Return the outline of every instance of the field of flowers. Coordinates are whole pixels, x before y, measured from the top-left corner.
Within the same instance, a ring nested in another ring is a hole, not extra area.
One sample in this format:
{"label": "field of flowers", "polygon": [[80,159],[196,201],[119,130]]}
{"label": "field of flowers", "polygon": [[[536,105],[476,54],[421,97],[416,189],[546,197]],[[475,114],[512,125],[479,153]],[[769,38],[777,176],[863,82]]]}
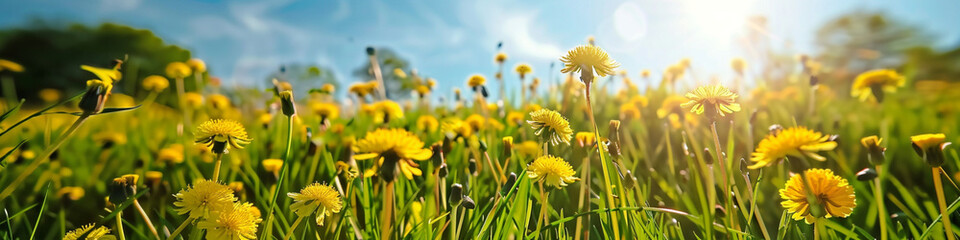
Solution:
{"label": "field of flowers", "polygon": [[[949,142],[958,138],[956,83],[913,79],[908,69],[877,69],[845,75],[812,57],[800,56],[787,60],[790,70],[775,80],[749,74],[750,62],[734,58],[729,65],[738,76],[730,81],[696,77],[687,58],[662,71],[624,69],[592,39],[557,58],[562,65],[555,79],[532,78],[533,68],[502,53],[491,57],[499,72],[465,75],[463,90],[438,88],[435,81],[401,69],[382,69],[375,49],[369,48],[371,80],[339,89],[330,84],[295,97],[292,83],[274,79],[271,89],[227,89],[205,74],[206,64],[200,59],[168,63],[165,75],[125,77],[126,58],[107,65],[75,66],[89,73],[85,92],[39,91],[44,106],[26,107],[10,93],[20,72],[31,71],[12,61],[0,60],[4,94],[0,119],[0,235],[8,239],[662,239],[954,239],[957,232],[957,177],[960,155]],[[402,80],[411,98],[387,97],[385,71]],[[119,81],[135,81],[142,89],[135,94],[111,93]],[[491,89],[486,86],[491,82],[520,81],[521,89]],[[164,97],[175,100],[171,105],[155,101]]]}

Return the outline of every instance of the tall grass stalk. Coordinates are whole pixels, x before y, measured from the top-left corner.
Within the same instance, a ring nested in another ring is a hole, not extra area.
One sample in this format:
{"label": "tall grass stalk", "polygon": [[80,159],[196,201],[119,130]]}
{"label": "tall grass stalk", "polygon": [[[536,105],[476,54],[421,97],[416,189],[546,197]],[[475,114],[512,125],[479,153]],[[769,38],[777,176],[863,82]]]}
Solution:
{"label": "tall grass stalk", "polygon": [[941,215],[941,219],[944,227],[946,236],[948,240],[953,240],[956,238],[953,234],[952,228],[944,195],[940,173],[940,167],[933,167],[932,170],[933,176],[933,180],[935,188],[939,207]]}
{"label": "tall grass stalk", "polygon": [[52,145],[47,148],[44,152],[22,171],[20,175],[5,188],[0,194],[0,201],[11,195],[16,188],[18,186],[42,164],[48,162],[51,155],[56,150],[86,121],[91,115],[85,114],[77,118],[71,126],[62,134],[58,138]]}

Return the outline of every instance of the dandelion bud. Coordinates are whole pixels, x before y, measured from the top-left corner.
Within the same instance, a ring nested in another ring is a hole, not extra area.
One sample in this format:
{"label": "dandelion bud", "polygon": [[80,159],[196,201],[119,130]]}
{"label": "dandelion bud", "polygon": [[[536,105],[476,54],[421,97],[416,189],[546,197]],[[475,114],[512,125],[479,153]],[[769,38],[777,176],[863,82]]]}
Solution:
{"label": "dandelion bud", "polygon": [[460,205],[463,199],[463,188],[461,184],[457,183],[456,183],[451,186],[449,204],[454,208]]}
{"label": "dandelion bud", "polygon": [[608,150],[612,157],[616,158],[620,158],[621,156],[620,148],[621,144],[620,143],[619,130],[621,123],[619,120],[611,120],[609,124],[609,134],[608,134],[610,142],[608,146]]}
{"label": "dandelion bud", "polygon": [[478,167],[476,159],[472,158],[470,159],[469,160],[468,169],[470,173],[474,176],[477,176],[478,174]]}
{"label": "dandelion bud", "polygon": [[709,148],[704,148],[703,153],[704,151],[703,159],[706,164],[713,164],[714,162],[714,160]]}
{"label": "dandelion bud", "polygon": [[784,128],[781,125],[777,124],[773,124],[768,128],[769,134],[775,136],[779,134]]}
{"label": "dandelion bud", "polygon": [[479,140],[479,150],[482,152],[486,152],[488,148],[488,147],[485,141],[483,140]]}
{"label": "dandelion bud", "polygon": [[100,80],[89,80],[87,83],[87,89],[79,103],[79,107],[83,110],[84,114],[93,114],[100,113],[103,109],[108,96],[112,87],[112,86],[107,84]]}
{"label": "dandelion bud", "polygon": [[864,169],[858,172],[857,172],[856,176],[857,180],[862,181],[870,181],[877,177],[879,175],[878,174],[874,169],[870,168],[864,168]]}
{"label": "dandelion bud", "polygon": [[447,163],[441,163],[437,171],[438,177],[440,178],[444,178],[447,176],[448,172],[448,168],[446,164]]}
{"label": "dandelion bud", "polygon": [[368,56],[372,56],[375,55],[376,51],[374,50],[376,49],[371,46],[369,46],[366,48],[366,52]]}
{"label": "dandelion bud", "polygon": [[163,173],[158,171],[149,171],[145,173],[145,180],[146,180],[145,184],[152,189],[156,189],[159,185],[162,180],[163,176]]}
{"label": "dandelion bud", "polygon": [[[880,146],[882,139],[875,135],[871,136],[865,137],[861,139],[861,143],[868,151],[869,156],[868,160],[874,165],[878,165],[882,162],[884,157],[884,153],[886,149]],[[878,160],[873,160],[876,158]]]}
{"label": "dandelion bud", "polygon": [[442,164],[444,161],[443,157],[442,144],[440,143],[433,143],[435,144],[431,145],[431,150],[433,153],[431,157],[432,162],[434,166],[438,166]]}
{"label": "dandelion bud", "polygon": [[486,98],[489,96],[486,86],[484,86],[480,85],[482,86],[478,86],[483,97]]}
{"label": "dandelion bud", "polygon": [[513,143],[513,137],[505,137],[502,139],[503,145],[503,149],[501,159],[507,159],[511,157],[512,157]]}
{"label": "dandelion bud", "polygon": [[627,170],[623,177],[624,183],[624,187],[628,189],[630,189],[637,185],[638,180],[633,174],[630,170]]}
{"label": "dandelion bud", "polygon": [[925,134],[913,136],[911,137],[912,145],[917,154],[923,158],[932,167],[938,167],[942,165],[944,161],[943,149],[950,145],[950,142],[945,142],[945,135],[941,133],[936,134]]}
{"label": "dandelion bud", "polygon": [[126,201],[130,197],[136,194],[136,186],[139,175],[128,174],[114,179],[112,183],[109,186],[109,199],[113,204],[118,205]]}
{"label": "dandelion bud", "polygon": [[272,178],[269,180],[276,180],[279,178],[279,174],[282,168],[284,162],[280,159],[266,159],[261,162],[261,164],[264,169],[267,173],[269,173]]}
{"label": "dandelion bud", "polygon": [[464,195],[463,198],[462,206],[467,209],[474,209],[476,206],[475,202],[468,196]]}
{"label": "dandelion bud", "polygon": [[505,194],[509,192],[514,186],[514,183],[515,185],[517,179],[517,175],[515,173],[511,172],[507,178],[502,188],[501,189],[501,194]]}
{"label": "dandelion bud", "polygon": [[281,105],[282,113],[288,117],[292,116],[297,113],[296,112],[292,91],[288,90],[284,90],[279,94],[281,101]]}
{"label": "dandelion bud", "polygon": [[85,189],[78,187],[64,187],[59,190],[57,194],[60,198],[62,203],[65,207],[69,207],[72,203],[81,199],[85,194]]}

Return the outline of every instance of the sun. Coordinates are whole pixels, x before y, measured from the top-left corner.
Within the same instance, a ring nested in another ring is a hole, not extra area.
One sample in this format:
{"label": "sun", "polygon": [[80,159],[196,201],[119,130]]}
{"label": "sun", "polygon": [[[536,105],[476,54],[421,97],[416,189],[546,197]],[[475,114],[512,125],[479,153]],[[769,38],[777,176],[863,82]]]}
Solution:
{"label": "sun", "polygon": [[744,29],[755,0],[731,0],[725,1],[703,0],[685,0],[681,1],[687,17],[692,25],[709,36],[728,37]]}

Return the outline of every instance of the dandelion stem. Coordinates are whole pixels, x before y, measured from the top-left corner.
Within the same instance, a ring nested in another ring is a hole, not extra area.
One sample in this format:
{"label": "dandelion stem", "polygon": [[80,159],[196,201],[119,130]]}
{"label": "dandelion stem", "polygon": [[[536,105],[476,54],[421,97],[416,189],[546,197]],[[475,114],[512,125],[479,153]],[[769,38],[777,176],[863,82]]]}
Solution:
{"label": "dandelion stem", "polygon": [[286,236],[282,239],[286,240],[290,239],[290,238],[295,230],[300,224],[304,218],[303,216],[298,216],[298,217],[291,226],[290,228],[285,235]]}
{"label": "dandelion stem", "polygon": [[293,124],[294,124],[292,116],[287,116],[287,131],[286,148],[285,148],[283,161],[277,183],[271,197],[270,206],[268,210],[266,225],[266,228],[261,238],[269,237],[271,236],[273,227],[272,222],[274,218],[274,211],[277,206],[277,201],[279,193],[285,178],[288,166],[291,162],[290,158],[292,145],[293,133]]}
{"label": "dandelion stem", "polygon": [[[594,115],[594,113],[590,96],[591,84],[594,78],[592,68],[584,67],[581,75],[581,79],[585,84],[585,97],[589,118],[594,129],[595,138],[599,141],[601,139]],[[598,147],[604,183],[604,192],[607,197],[605,206],[616,205],[611,190],[611,183],[606,159],[604,156],[604,147]],[[611,220],[613,227],[614,239],[621,239],[620,235],[618,219],[613,213],[608,212],[607,215]]]}
{"label": "dandelion stem", "polygon": [[943,190],[939,167],[933,167],[932,170],[934,183],[938,200],[938,204],[940,209],[942,222],[945,229],[945,233],[948,240],[953,240],[955,239],[953,234],[952,227],[950,222],[950,218],[947,211],[948,211],[947,206],[945,202],[944,192]]}
{"label": "dandelion stem", "polygon": [[16,188],[18,186],[42,164],[47,162],[52,153],[58,149],[65,141],[68,138],[73,134],[90,115],[85,115],[80,116],[55,142],[42,154],[23,170],[20,175],[5,188],[0,194],[0,201],[11,195]]}
{"label": "dandelion stem", "polygon": [[[722,190],[724,190],[723,194],[725,196],[731,193],[727,173],[727,169],[725,165],[726,159],[722,153],[721,145],[719,139],[717,128],[717,122],[713,121],[711,125],[712,134],[715,147],[715,153],[717,156],[716,160],[718,164],[721,171],[721,175],[722,181],[719,183],[723,184]],[[730,228],[734,224],[733,219],[735,219],[736,212],[732,208],[732,201],[728,198],[725,202],[725,208],[729,214],[726,218]],[[714,196],[715,201],[717,196]]]}
{"label": "dandelion stem", "polygon": [[171,233],[167,239],[175,239],[186,227],[190,223],[195,219],[193,218],[189,218],[185,220],[173,231],[175,232]]}
{"label": "dandelion stem", "polygon": [[388,181],[384,189],[384,199],[382,212],[381,219],[385,223],[381,223],[380,239],[390,239],[393,216],[394,200],[395,191],[394,186],[394,181]]}
{"label": "dandelion stem", "polygon": [[118,237],[121,240],[125,240],[125,235],[123,229],[121,214],[122,216],[122,210],[118,210],[116,209],[114,210],[119,212],[115,215],[116,225],[116,229]]}
{"label": "dandelion stem", "polygon": [[537,223],[537,226],[535,239],[539,239],[540,234],[540,230],[541,230],[544,222],[549,223],[548,214],[545,213],[548,211],[549,202],[547,198],[549,194],[545,192],[543,184],[543,180],[538,182],[539,186],[540,196],[541,207]]}
{"label": "dandelion stem", "polygon": [[157,230],[148,216],[137,199],[133,199],[133,204],[134,206],[138,211],[141,216],[144,220],[148,227],[148,228],[157,240],[161,240]]}
{"label": "dandelion stem", "polygon": [[215,162],[214,171],[211,179],[214,181],[219,181],[219,176],[221,169],[221,164],[223,153],[216,153],[215,158],[216,158]]}
{"label": "dandelion stem", "polygon": [[878,213],[878,218],[881,234],[881,240],[885,240],[888,238],[887,231],[887,227],[886,220],[887,216],[885,208],[883,199],[882,186],[882,164],[877,164],[875,167],[878,176],[874,180],[875,194],[874,192],[875,200],[875,204],[877,205]]}
{"label": "dandelion stem", "polygon": [[820,239],[821,231],[821,218],[817,217],[814,221],[814,225],[813,223],[814,229],[814,240],[818,240]]}

